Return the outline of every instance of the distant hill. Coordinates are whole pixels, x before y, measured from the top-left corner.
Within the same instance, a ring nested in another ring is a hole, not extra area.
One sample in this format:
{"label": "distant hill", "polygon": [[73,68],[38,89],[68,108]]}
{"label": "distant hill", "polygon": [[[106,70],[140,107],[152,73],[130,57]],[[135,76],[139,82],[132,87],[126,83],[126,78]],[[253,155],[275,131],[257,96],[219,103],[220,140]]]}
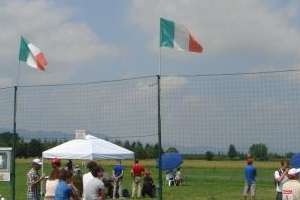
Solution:
{"label": "distant hill", "polygon": [[[68,133],[60,131],[44,131],[42,130],[38,131],[34,131],[23,129],[17,129],[17,133],[18,133],[20,137],[26,141],[30,141],[32,139],[51,140],[67,140],[74,139],[74,133]],[[87,134],[91,134],[97,137],[104,139],[110,139],[106,135],[88,132],[87,133]],[[0,133],[7,132],[12,132],[12,130],[7,128],[0,128]]]}

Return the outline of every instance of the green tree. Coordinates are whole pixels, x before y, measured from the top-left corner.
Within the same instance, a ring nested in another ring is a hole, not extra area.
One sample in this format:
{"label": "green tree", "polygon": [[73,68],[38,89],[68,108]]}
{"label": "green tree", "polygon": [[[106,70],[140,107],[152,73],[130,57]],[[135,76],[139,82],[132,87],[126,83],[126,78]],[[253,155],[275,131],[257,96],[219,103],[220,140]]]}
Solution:
{"label": "green tree", "polygon": [[257,144],[252,144],[249,149],[249,153],[257,159],[260,160],[268,160],[268,149],[266,145],[261,143]]}
{"label": "green tree", "polygon": [[166,151],[166,152],[173,153],[178,153],[178,150],[174,147],[169,147]]}
{"label": "green tree", "polygon": [[27,146],[28,146],[27,150],[28,154],[28,156],[33,157],[39,156],[40,157],[42,153],[43,149],[43,147],[41,141],[36,139],[32,139],[28,144]]}
{"label": "green tree", "polygon": [[208,150],[205,154],[205,156],[206,160],[210,161],[213,160],[214,154],[213,152],[209,151]]}
{"label": "green tree", "polygon": [[236,158],[238,154],[234,145],[232,144],[229,145],[228,156],[231,160],[232,159]]}

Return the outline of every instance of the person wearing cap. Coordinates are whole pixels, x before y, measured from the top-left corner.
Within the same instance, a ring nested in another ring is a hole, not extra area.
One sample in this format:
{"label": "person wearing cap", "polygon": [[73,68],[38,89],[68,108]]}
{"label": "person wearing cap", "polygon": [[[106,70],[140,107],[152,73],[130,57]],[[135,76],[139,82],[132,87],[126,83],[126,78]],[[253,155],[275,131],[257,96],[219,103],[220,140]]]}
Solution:
{"label": "person wearing cap", "polygon": [[124,166],[122,166],[121,161],[122,160],[118,160],[116,165],[114,166],[113,171],[113,176],[112,174],[113,182],[113,199],[116,199],[117,194],[117,192],[120,199],[122,196],[122,182],[124,171]]}
{"label": "person wearing cap", "polygon": [[155,196],[155,187],[153,179],[151,176],[151,174],[149,170],[148,169],[145,173],[143,184],[142,193],[142,197],[146,197],[147,194],[149,197],[154,198]]}
{"label": "person wearing cap", "polygon": [[283,184],[282,191],[282,200],[300,200],[300,186],[299,177],[300,169],[297,169],[293,168],[288,171],[288,178],[289,180]]}
{"label": "person wearing cap", "polygon": [[142,178],[144,174],[144,170],[145,172],[144,166],[140,164],[138,160],[135,160],[135,162],[133,166],[132,167],[131,171],[131,175],[133,179],[132,186],[132,198],[136,198],[135,197],[139,198],[141,197],[142,183]]}
{"label": "person wearing cap", "polygon": [[40,159],[37,158],[32,161],[32,167],[28,173],[27,174],[27,200],[39,200],[40,198],[40,182],[45,178],[40,176],[39,171],[41,167],[42,163]]}
{"label": "person wearing cap", "polygon": [[247,165],[244,170],[245,176],[245,185],[243,193],[244,199],[247,200],[249,195],[251,200],[255,200],[256,184],[256,169],[253,165],[253,159],[250,157],[248,157],[246,161],[247,163]]}
{"label": "person wearing cap", "polygon": [[288,176],[287,178],[289,164],[288,160],[282,160],[281,163],[281,167],[277,170],[276,170],[274,174],[274,178],[276,189],[276,200],[282,200],[282,188],[284,183],[288,181]]}

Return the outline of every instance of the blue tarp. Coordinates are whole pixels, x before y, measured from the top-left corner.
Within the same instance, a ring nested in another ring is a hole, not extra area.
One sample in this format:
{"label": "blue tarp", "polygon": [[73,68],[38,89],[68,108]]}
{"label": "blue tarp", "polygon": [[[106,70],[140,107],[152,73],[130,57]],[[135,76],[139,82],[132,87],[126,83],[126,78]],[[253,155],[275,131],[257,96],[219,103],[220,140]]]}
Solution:
{"label": "blue tarp", "polygon": [[298,153],[294,155],[293,156],[290,161],[291,166],[294,168],[300,168],[300,153]]}
{"label": "blue tarp", "polygon": [[[178,153],[165,153],[161,155],[162,162],[161,169],[165,171],[170,170],[176,169],[177,168],[183,163],[183,159],[181,155]],[[159,166],[159,163],[156,164]]]}

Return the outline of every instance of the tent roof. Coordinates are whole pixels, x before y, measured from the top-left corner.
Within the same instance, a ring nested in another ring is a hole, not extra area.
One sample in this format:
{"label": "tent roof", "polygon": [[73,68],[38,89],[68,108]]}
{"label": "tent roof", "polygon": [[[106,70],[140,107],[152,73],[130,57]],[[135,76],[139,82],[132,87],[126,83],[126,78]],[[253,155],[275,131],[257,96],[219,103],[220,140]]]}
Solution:
{"label": "tent roof", "polygon": [[74,139],[47,150],[42,153],[43,158],[49,158],[72,159],[89,160],[110,159],[133,159],[135,154],[131,151],[124,148],[102,139],[96,137],[91,135],[86,135],[84,139]]}

